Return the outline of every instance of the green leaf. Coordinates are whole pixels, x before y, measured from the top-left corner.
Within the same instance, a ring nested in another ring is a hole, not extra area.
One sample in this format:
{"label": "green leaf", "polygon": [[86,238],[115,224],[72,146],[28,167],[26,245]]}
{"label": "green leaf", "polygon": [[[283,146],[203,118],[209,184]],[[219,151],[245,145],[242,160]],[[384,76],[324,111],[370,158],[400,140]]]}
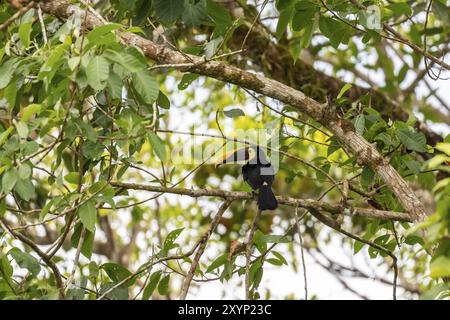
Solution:
{"label": "green leaf", "polygon": [[115,300],[128,300],[129,298],[128,288],[123,286],[114,288],[115,284],[112,282],[108,282],[100,287],[100,294],[103,294],[112,289],[114,289],[109,293],[107,295],[108,299]]}
{"label": "green leaf", "polygon": [[184,230],[184,228],[180,228],[172,231],[168,234],[164,242],[163,247],[163,252],[166,253],[171,249],[173,248],[173,245],[175,241],[183,230]]}
{"label": "green leaf", "polygon": [[13,248],[8,252],[21,268],[23,268],[28,269],[33,276],[35,276],[40,272],[41,268],[39,263],[37,259],[28,253],[24,252],[17,248]]}
{"label": "green leaf", "polygon": [[87,35],[87,39],[91,42],[93,42],[100,37],[115,30],[117,30],[123,27],[121,24],[114,23],[111,23],[97,27],[89,32]]}
{"label": "green leaf", "polygon": [[13,108],[15,107],[18,89],[17,87],[18,81],[16,80],[12,80],[9,85],[5,88],[4,93],[4,97],[7,101],[11,110]]}
{"label": "green leaf", "polygon": [[355,240],[353,247],[354,251],[353,249],[353,254],[356,254],[363,248],[364,244],[365,243]]}
{"label": "green leaf", "polygon": [[188,73],[183,75],[182,79],[178,85],[178,89],[180,90],[184,90],[195,80],[200,76],[198,74]]}
{"label": "green leaf", "polygon": [[352,87],[352,84],[348,83],[344,85],[341,89],[337,97],[337,99],[341,98],[345,93],[347,91]]}
{"label": "green leaf", "polygon": [[99,192],[103,189],[104,189],[107,184],[108,184],[107,181],[103,180],[99,180],[90,186],[88,190],[91,195]]}
{"label": "green leaf", "polygon": [[278,260],[282,262],[282,264],[288,265],[287,261],[286,260],[280,253],[276,251],[272,251],[272,253]]}
{"label": "green leaf", "polygon": [[152,104],[157,99],[159,91],[158,85],[154,77],[150,73],[149,71],[139,71],[141,72],[134,73],[132,77],[132,82],[134,87],[140,96],[146,104]]}
{"label": "green leaf", "polygon": [[224,7],[217,3],[213,0],[207,0],[207,5],[206,7],[207,11],[207,15],[213,20],[216,25],[216,27],[219,26],[225,29],[232,24],[233,21],[229,12],[229,11],[224,8]]}
{"label": "green leaf", "polygon": [[14,127],[10,126],[12,127],[10,127],[0,134],[0,146],[2,146],[8,138],[9,134],[14,130]]}
{"label": "green leaf", "polygon": [[49,201],[48,201],[42,209],[39,215],[39,220],[42,221],[43,221],[53,205],[58,205],[62,198],[61,196],[58,196],[53,198]]}
{"label": "green leaf", "polygon": [[118,64],[130,72],[136,72],[145,70],[146,65],[137,54],[137,53],[130,50],[126,51],[117,52],[109,49],[110,50],[106,50],[103,56],[111,62]]}
{"label": "green leaf", "polygon": [[443,152],[447,155],[450,156],[450,143],[446,143],[440,142],[435,145],[435,149],[437,149]]}
{"label": "green leaf", "polygon": [[228,254],[226,253],[224,253],[214,260],[208,267],[206,271],[206,273],[208,273],[218,268],[226,263],[228,259]]}
{"label": "green leaf", "polygon": [[206,59],[210,59],[215,55],[218,48],[222,42],[224,37],[220,36],[217,38],[215,38],[210,41],[206,44],[204,48],[205,56]]}
{"label": "green leaf", "polygon": [[[118,283],[122,281],[132,275],[132,273],[128,270],[122,266],[114,263],[104,263],[101,267],[101,269],[104,269],[110,279],[116,283]],[[125,287],[131,286],[135,281],[134,277],[127,281],[122,285]]]}
{"label": "green leaf", "polygon": [[365,117],[363,114],[359,114],[355,117],[354,122],[354,124],[356,132],[361,135],[364,133],[365,125]]}
{"label": "green leaf", "polygon": [[11,168],[3,175],[2,180],[2,186],[1,190],[6,194],[10,192],[14,187],[19,178],[18,172],[16,168]]}
{"label": "green leaf", "polygon": [[64,180],[65,180],[70,183],[75,184],[77,184],[79,179],[79,172],[71,172],[64,176]]}
{"label": "green leaf", "polygon": [[[86,258],[91,259],[93,250],[94,238],[95,234],[91,232],[86,229],[84,238],[83,242],[81,246],[81,252]],[[82,223],[77,223],[75,227],[75,229],[71,238],[71,241],[72,247],[76,248],[78,247],[83,227]]]}
{"label": "green leaf", "polygon": [[184,10],[184,0],[154,0],[154,7],[157,15],[160,20],[168,24],[172,23],[180,17]]}
{"label": "green leaf", "polygon": [[158,106],[164,109],[170,109],[170,101],[166,95],[161,91],[159,91],[158,98],[157,97],[157,102]]}
{"label": "green leaf", "polygon": [[365,165],[361,173],[361,177],[360,180],[362,185],[364,186],[368,186],[374,182],[375,173],[370,167],[366,166]]}
{"label": "green leaf", "polygon": [[396,134],[399,139],[402,143],[407,149],[419,152],[426,152],[426,139],[423,133],[412,131],[406,128],[402,128],[395,131]]}
{"label": "green leaf", "polygon": [[285,32],[288,25],[291,19],[293,12],[292,8],[288,7],[287,9],[281,11],[280,14],[275,33],[278,40],[280,39]]}
{"label": "green leaf", "polygon": [[162,161],[166,161],[166,147],[163,141],[154,133],[149,131],[148,135],[150,143],[154,151],[158,158]]}
{"label": "green leaf", "polygon": [[320,14],[319,25],[319,29],[323,35],[329,39],[331,45],[336,49],[342,41],[343,42],[348,35],[350,27],[341,22],[329,17]]}
{"label": "green leaf", "polygon": [[18,32],[19,37],[22,43],[24,48],[27,48],[30,44],[30,36],[32,25],[32,19],[34,15],[34,9],[30,9],[32,10],[27,11],[25,15],[22,17]]}
{"label": "green leaf", "polygon": [[10,263],[8,256],[5,254],[0,253],[0,273],[3,277],[4,278],[8,278],[9,281],[12,276],[14,271]]}
{"label": "green leaf", "polygon": [[148,283],[143,292],[142,299],[143,300],[149,300],[152,295],[161,277],[161,271],[157,271],[151,275]]}
{"label": "green leaf", "polygon": [[410,5],[408,3],[404,2],[399,2],[395,3],[391,3],[385,7],[393,11],[396,15],[400,16],[402,15],[409,16],[412,14],[412,10]]}
{"label": "green leaf", "polygon": [[100,56],[96,56],[90,60],[87,66],[86,71],[87,80],[89,85],[95,90],[99,91],[105,88],[107,78],[109,77],[109,63],[104,57]]}
{"label": "green leaf", "polygon": [[[150,16],[151,16],[152,11],[153,7],[152,5],[152,1],[147,0],[144,0],[140,1],[135,1],[135,7],[134,11],[136,15],[134,16],[132,21],[135,26],[138,26],[144,24],[146,18]],[[142,29],[138,27],[132,27],[128,29],[127,28],[126,32],[139,32],[137,31],[130,31],[133,30]],[[145,31],[141,33],[145,36]]]}
{"label": "green leaf", "polygon": [[318,8],[312,2],[306,1],[300,1],[295,4],[296,10],[292,18],[292,29],[295,31],[299,31],[313,23],[313,19]]}
{"label": "green leaf", "polygon": [[16,61],[15,59],[11,59],[4,62],[3,61],[0,65],[0,89],[2,89],[6,87],[9,83],[14,73],[14,70],[16,66]]}
{"label": "green leaf", "polygon": [[11,59],[4,62],[3,61],[0,65],[0,89],[2,89],[6,87],[9,83],[13,75],[16,65],[16,61],[15,59]]}
{"label": "green leaf", "polygon": [[407,73],[410,69],[409,65],[405,63],[400,70],[397,77],[397,81],[399,84],[404,81],[405,77],[406,77]]}
{"label": "green leaf", "polygon": [[115,72],[111,72],[109,77],[108,80],[107,84],[110,95],[112,99],[121,99],[122,97],[122,92],[123,84],[122,80]]}
{"label": "green leaf", "polygon": [[230,118],[235,118],[241,116],[245,116],[245,114],[241,109],[237,108],[232,108],[234,109],[231,109],[223,111],[224,115]]}
{"label": "green leaf", "polygon": [[250,283],[252,283],[254,288],[257,288],[261,280],[262,276],[262,260],[260,259],[258,259],[251,265],[250,270]]}
{"label": "green leaf", "polygon": [[75,56],[68,59],[68,65],[71,71],[73,71],[80,65],[81,61],[81,57],[79,56]]}
{"label": "green leaf", "polygon": [[79,207],[78,212],[78,217],[79,215],[81,221],[86,228],[87,229],[92,232],[95,232],[95,226],[97,218],[97,211],[95,207],[95,201],[91,199],[92,200],[89,200]]}
{"label": "green leaf", "polygon": [[206,14],[206,10],[205,1],[199,1],[196,3],[192,3],[188,0],[185,0],[185,6],[184,11],[182,15],[182,19],[185,24],[190,27],[197,26],[201,24],[205,19]]}
{"label": "green leaf", "polygon": [[160,281],[158,285],[158,291],[160,295],[166,295],[168,292],[170,278],[170,274],[165,275]]}
{"label": "green leaf", "polygon": [[315,30],[315,22],[313,19],[304,29],[304,31],[300,41],[300,44],[302,48],[308,48],[311,42],[314,30]]}
{"label": "green leaf", "polygon": [[41,104],[31,104],[29,105],[23,109],[22,114],[21,120],[24,122],[26,122],[33,116],[41,112],[42,107]]}
{"label": "green leaf", "polygon": [[448,285],[447,286],[444,282],[435,285],[431,287],[431,288],[420,295],[420,300],[433,300],[438,299],[444,295],[445,298],[445,292],[448,297],[449,290]]}
{"label": "green leaf", "polygon": [[281,12],[282,11],[288,8],[293,8],[294,3],[295,5],[295,0],[276,0],[275,3],[276,9]]}
{"label": "green leaf", "polygon": [[421,170],[421,166],[420,162],[419,162],[415,160],[404,160],[405,165],[410,169],[412,173],[417,174],[419,174]]}
{"label": "green leaf", "polygon": [[19,179],[16,184],[14,188],[14,189],[24,201],[29,201],[34,194],[34,190],[35,190],[34,186],[30,179]]}
{"label": "green leaf", "polygon": [[6,197],[3,197],[0,201],[0,217],[3,217],[6,211]]}
{"label": "green leaf", "polygon": [[432,4],[433,11],[440,20],[446,24],[450,24],[450,20],[449,7],[446,6],[445,1],[433,1]]}
{"label": "green leaf", "polygon": [[27,138],[29,132],[28,127],[23,121],[19,121],[16,125],[16,129],[18,134],[20,138],[25,139]]}
{"label": "green leaf", "polygon": [[409,245],[412,245],[419,244],[423,245],[424,243],[423,239],[419,236],[415,235],[408,235],[405,239],[405,241],[404,242]]}
{"label": "green leaf", "polygon": [[32,173],[32,169],[31,166],[25,163],[21,165],[20,166],[18,170],[18,174],[20,179],[26,179],[30,178]]}
{"label": "green leaf", "polygon": [[430,276],[434,278],[437,278],[450,277],[450,258],[443,256],[439,256],[430,262]]}
{"label": "green leaf", "polygon": [[272,258],[268,258],[266,261],[271,264],[276,266],[280,266],[283,265],[283,262],[278,259]]}

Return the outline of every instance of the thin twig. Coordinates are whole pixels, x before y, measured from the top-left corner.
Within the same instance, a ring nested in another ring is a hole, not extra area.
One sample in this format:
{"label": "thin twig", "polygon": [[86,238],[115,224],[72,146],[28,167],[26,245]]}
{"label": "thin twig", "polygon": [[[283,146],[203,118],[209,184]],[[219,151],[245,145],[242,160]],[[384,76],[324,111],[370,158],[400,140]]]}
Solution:
{"label": "thin twig", "polygon": [[312,128],[313,128],[318,131],[329,137],[331,137],[331,135],[320,128],[312,124],[295,117],[289,115],[272,107],[268,104],[266,103],[255,94],[253,93],[249,90],[245,88],[242,88],[242,89],[260,103],[267,108],[280,115],[289,119],[290,119],[295,122],[301,123]]}
{"label": "thin twig", "polygon": [[[416,52],[429,59],[435,63],[448,70],[450,70],[450,65],[443,61],[443,56],[442,60],[427,52],[422,48],[414,43],[411,42],[389,25],[385,22],[383,22],[383,28],[388,34],[392,34],[396,38],[388,37],[390,36],[380,35],[383,37],[395,41],[402,43],[406,45]],[[368,10],[363,4],[361,4],[356,0],[348,0],[359,9]]]}
{"label": "thin twig", "polygon": [[305,296],[305,300],[308,300],[308,292],[307,275],[305,258],[304,253],[303,239],[301,234],[300,223],[300,222],[304,217],[308,211],[305,211],[301,217],[299,217],[298,212],[298,207],[296,207],[295,210],[295,214],[296,224],[299,240],[301,252],[301,257],[303,269],[304,282]]}
{"label": "thin twig", "polygon": [[48,255],[43,252],[34,242],[22,234],[15,231],[10,228],[6,222],[5,218],[0,218],[0,222],[4,227],[4,229],[8,231],[13,237],[18,239],[29,246],[46,264],[53,272],[55,278],[56,286],[59,290],[59,296],[62,300],[65,297],[63,284],[61,274],[55,263],[51,259]]}
{"label": "thin twig", "polygon": [[66,283],[64,287],[66,289],[72,282],[74,278],[75,274],[78,264],[82,247],[86,234],[86,228],[82,227],[76,252],[73,264],[72,270],[69,277],[67,279]]}
{"label": "thin twig", "polygon": [[153,259],[149,262],[143,265],[135,272],[125,278],[104,292],[101,296],[96,299],[101,300],[105,298],[108,294],[130,280],[133,279],[151,268],[156,264],[171,260],[183,259],[188,257],[192,255],[198,247],[202,239],[198,240],[194,245],[187,253],[170,256],[162,257],[157,260],[153,261]]}
{"label": "thin twig", "polygon": [[251,225],[246,244],[246,254],[245,277],[245,299],[248,300],[252,300],[251,290],[250,275],[250,267],[251,257],[253,242],[253,238],[256,230],[257,224],[261,215],[261,210],[257,210],[257,211]]}
{"label": "thin twig", "polygon": [[268,0],[265,0],[261,7],[261,8],[258,13],[256,17],[254,18],[253,22],[244,38],[244,39],[241,45],[241,51],[244,48],[247,40],[254,27],[260,16],[265,7],[268,2]]}
{"label": "thin twig", "polygon": [[27,12],[33,7],[34,7],[36,3],[35,1],[30,1],[26,6],[21,8],[16,12],[1,25],[0,26],[0,31],[4,31],[17,19],[23,15]]}
{"label": "thin twig", "polygon": [[38,7],[38,16],[41,27],[44,43],[45,44],[49,43],[48,42],[47,34],[45,24],[43,18],[42,10],[40,5],[38,3],[37,9]]}
{"label": "thin twig", "polygon": [[219,223],[224,213],[229,206],[231,202],[227,200],[223,202],[218,211],[212,220],[211,224],[206,233],[202,237],[197,250],[189,271],[186,275],[182,285],[180,296],[180,300],[185,300],[189,289],[190,284],[192,280],[196,269],[199,263],[199,261],[206,247],[208,241],[211,235],[214,231]]}

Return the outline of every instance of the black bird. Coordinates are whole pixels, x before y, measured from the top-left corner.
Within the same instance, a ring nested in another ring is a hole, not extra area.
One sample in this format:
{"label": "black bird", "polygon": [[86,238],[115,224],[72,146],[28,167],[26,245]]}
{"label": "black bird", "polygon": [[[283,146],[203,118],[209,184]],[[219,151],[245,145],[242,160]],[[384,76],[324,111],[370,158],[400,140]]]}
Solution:
{"label": "black bird", "polygon": [[273,210],[277,208],[277,201],[272,191],[271,187],[274,181],[275,171],[272,165],[267,159],[265,152],[260,146],[249,146],[243,148],[234,150],[226,155],[223,159],[216,164],[216,168],[222,164],[242,162],[243,161],[247,161],[242,168],[243,179],[249,184],[254,191],[259,190],[257,203],[260,210]]}

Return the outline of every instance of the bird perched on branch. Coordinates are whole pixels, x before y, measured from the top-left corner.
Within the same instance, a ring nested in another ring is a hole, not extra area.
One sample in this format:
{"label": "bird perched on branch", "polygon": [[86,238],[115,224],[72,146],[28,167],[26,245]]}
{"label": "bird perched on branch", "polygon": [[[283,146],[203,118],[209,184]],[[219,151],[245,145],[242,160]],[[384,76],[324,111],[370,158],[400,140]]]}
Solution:
{"label": "bird perched on branch", "polygon": [[275,171],[272,165],[267,159],[267,157],[264,151],[261,147],[254,145],[234,150],[226,154],[223,159],[216,163],[216,168],[223,164],[232,163],[237,163],[246,161],[242,168],[243,179],[249,184],[254,191],[259,190],[257,203],[260,210],[273,210],[277,208],[277,201],[272,191],[271,187],[274,181]]}

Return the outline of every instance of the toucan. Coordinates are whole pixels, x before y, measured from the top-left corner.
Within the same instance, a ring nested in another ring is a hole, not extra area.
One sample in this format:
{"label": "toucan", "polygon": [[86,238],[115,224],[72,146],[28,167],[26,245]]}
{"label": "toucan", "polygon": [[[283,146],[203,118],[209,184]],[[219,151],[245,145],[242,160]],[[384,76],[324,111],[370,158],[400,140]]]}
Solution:
{"label": "toucan", "polygon": [[233,150],[225,155],[221,160],[216,163],[216,168],[223,164],[230,163],[237,163],[246,161],[242,168],[243,179],[249,184],[254,191],[259,190],[257,203],[259,210],[273,210],[277,208],[277,201],[271,189],[274,180],[275,170],[271,164],[267,159],[266,155],[262,147],[256,145],[253,145],[242,148]]}

